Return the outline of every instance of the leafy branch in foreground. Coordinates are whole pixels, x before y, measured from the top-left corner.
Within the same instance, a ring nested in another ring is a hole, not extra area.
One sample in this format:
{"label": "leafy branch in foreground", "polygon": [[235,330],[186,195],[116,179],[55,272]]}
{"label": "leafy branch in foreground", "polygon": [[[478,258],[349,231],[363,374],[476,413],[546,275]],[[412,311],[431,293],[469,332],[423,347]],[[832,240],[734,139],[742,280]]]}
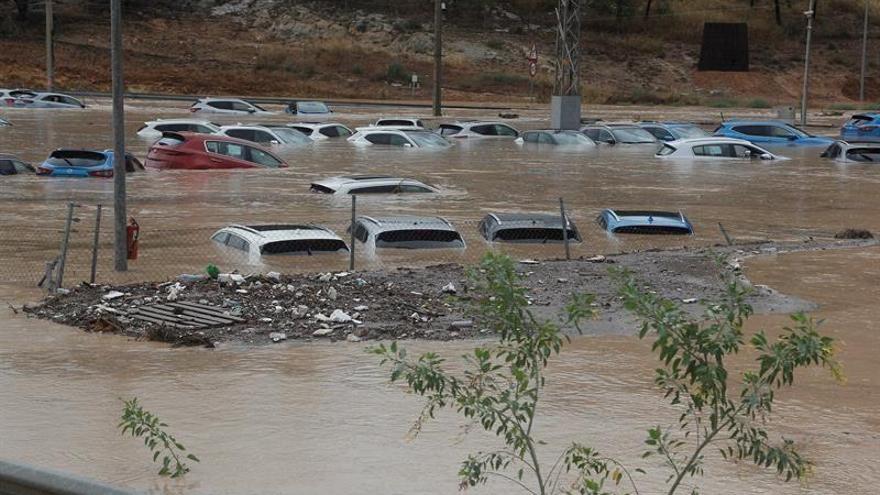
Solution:
{"label": "leafy branch in foreground", "polygon": [[[783,438],[775,442],[765,427],[773,406],[776,390],[793,385],[795,369],[816,365],[827,368],[836,379],[842,379],[841,369],[834,356],[833,339],[820,334],[817,328],[819,324],[803,313],[791,315],[792,326],[783,328],[781,335],[771,340],[763,330],[754,334],[748,341],[757,353],[757,368],[745,371],[738,379],[731,379],[725,360],[738,353],[745,346],[744,323],[754,311],[746,301],[748,293],[729,272],[722,270],[722,277],[726,291],[719,302],[704,305],[703,317],[694,319],[677,304],[640,288],[630,273],[616,272],[620,285],[620,295],[625,306],[642,320],[639,337],[653,339],[652,350],[657,353],[662,365],[656,370],[655,381],[672,404],[684,408],[676,428],[652,428],[645,443],[651,448],[645,456],[658,455],[670,470],[668,495],[675,493],[685,478],[703,474],[704,450],[711,445],[716,446],[725,460],[750,461],[759,466],[774,469],[787,480],[804,478],[811,464],[797,450],[792,440]],[[730,382],[740,383],[738,390],[730,391]]]}
{"label": "leafy branch in foreground", "polygon": [[[168,476],[175,479],[187,473],[191,470],[181,458],[187,449],[171,435],[163,430],[169,425],[164,423],[154,414],[143,409],[136,398],[123,402],[125,404],[121,420],[118,427],[123,435],[130,433],[132,437],[143,437],[145,446],[149,448],[153,455],[153,459],[155,463],[161,454],[162,458],[162,467],[158,474],[162,476]],[[200,462],[194,454],[186,454],[185,458],[195,462]]]}
{"label": "leafy branch in foreground", "polygon": [[[391,368],[391,382],[405,381],[409,389],[427,400],[411,431],[415,436],[439,409],[452,408],[473,423],[503,439],[503,449],[469,455],[458,470],[462,489],[498,478],[511,482],[528,493],[546,495],[560,492],[587,495],[607,495],[613,493],[640,493],[632,473],[645,473],[640,469],[629,470],[618,461],[605,457],[590,446],[574,443],[561,453],[550,467],[541,463],[538,447],[544,444],[532,434],[545,381],[545,370],[551,357],[559,353],[568,339],[562,332],[563,326],[580,330],[579,322],[595,315],[591,296],[577,294],[565,308],[564,317],[558,322],[538,321],[528,308],[526,293],[510,257],[489,253],[470,275],[475,284],[482,324],[499,336],[496,344],[478,347],[464,357],[465,370],[457,375],[444,370],[445,360],[431,351],[413,359],[395,342],[369,349]],[[760,466],[772,467],[787,480],[804,477],[810,465],[787,438],[775,443],[764,427],[772,409],[775,391],[793,385],[795,369],[815,365],[829,368],[836,378],[842,377],[833,352],[832,339],[819,334],[816,323],[802,313],[792,316],[794,324],[773,341],[760,331],[748,340],[758,353],[758,368],[742,374],[739,393],[728,391],[729,375],[724,359],[738,353],[745,344],[743,325],[753,310],[746,302],[747,292],[728,274],[724,276],[726,293],[720,302],[705,305],[705,315],[695,320],[677,304],[639,288],[630,273],[616,272],[624,305],[641,319],[640,338],[650,338],[662,364],[654,380],[672,404],[683,408],[677,429],[658,427],[648,430],[646,457],[658,456],[670,471],[665,490],[671,495],[682,489],[685,478],[703,474],[704,451],[709,445],[717,446],[725,458],[751,461]],[[697,488],[689,487],[689,494],[698,494]]]}

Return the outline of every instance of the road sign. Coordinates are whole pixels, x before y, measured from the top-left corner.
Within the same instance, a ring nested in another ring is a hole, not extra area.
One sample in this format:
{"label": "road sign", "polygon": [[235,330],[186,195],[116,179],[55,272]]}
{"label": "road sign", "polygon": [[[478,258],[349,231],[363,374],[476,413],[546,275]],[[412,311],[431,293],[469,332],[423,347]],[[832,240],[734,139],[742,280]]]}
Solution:
{"label": "road sign", "polygon": [[530,77],[535,77],[537,73],[537,64],[534,62],[530,61],[529,64],[529,73]]}
{"label": "road sign", "polygon": [[530,77],[534,78],[537,73],[537,69],[538,57],[537,46],[533,43],[530,48],[530,50],[527,58],[528,62],[528,68]]}

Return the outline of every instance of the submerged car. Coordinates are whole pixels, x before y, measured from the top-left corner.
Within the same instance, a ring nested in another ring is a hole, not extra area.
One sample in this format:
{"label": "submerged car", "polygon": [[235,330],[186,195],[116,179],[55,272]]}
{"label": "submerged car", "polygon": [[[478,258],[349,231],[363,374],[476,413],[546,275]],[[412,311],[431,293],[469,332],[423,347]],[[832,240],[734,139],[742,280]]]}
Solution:
{"label": "submerged car", "polygon": [[309,225],[280,225],[231,225],[217,231],[211,238],[214,242],[224,247],[243,252],[251,258],[258,258],[264,255],[311,255],[323,253],[340,253],[349,251],[347,244],[334,232],[324,227]]}
{"label": "submerged car", "polygon": [[774,160],[782,158],[746,140],[720,137],[706,137],[708,138],[687,139],[665,142],[656,154],[657,157],[667,159],[728,159]]}
{"label": "submerged car", "polygon": [[267,114],[271,113],[257,105],[240,99],[230,98],[203,98],[196,101],[190,108],[191,112],[230,114],[246,115],[249,114]]}
{"label": "submerged car", "polygon": [[840,136],[841,140],[849,142],[880,142],[880,113],[866,113],[853,115],[842,127],[840,131]]}
{"label": "submerged car", "polygon": [[520,136],[514,141],[518,144],[528,144],[549,145],[571,147],[595,147],[596,143],[592,139],[577,131],[565,130],[533,130],[522,132]]}
{"label": "submerged car", "polygon": [[85,104],[77,98],[65,94],[50,92],[36,92],[28,90],[14,90],[9,92],[7,97],[5,97],[6,106],[18,108],[51,109],[74,109],[86,108]]}
{"label": "submerged car", "polygon": [[602,229],[610,233],[641,234],[689,235],[693,233],[693,228],[689,220],[680,212],[640,210],[622,210],[604,209],[597,218],[597,222]]}
{"label": "submerged car", "polygon": [[0,117],[0,127],[12,126],[12,123],[7,120],[3,119],[5,118]]}
{"label": "submerged car", "polygon": [[351,129],[341,123],[333,122],[322,123],[314,122],[299,122],[287,124],[287,126],[300,132],[314,140],[320,140],[339,137],[346,138],[350,137],[354,133]]}
{"label": "submerged car", "polygon": [[176,169],[195,170],[249,168],[284,168],[288,166],[283,160],[255,143],[220,135],[209,135],[184,132],[167,132],[150,147],[145,164],[148,168],[163,169]]}
{"label": "submerged car", "polygon": [[426,127],[421,119],[413,117],[389,117],[378,119],[372,126],[379,127],[387,126],[396,127],[415,127],[424,128]]}
{"label": "submerged car", "polygon": [[161,137],[163,132],[189,132],[207,134],[212,134],[216,133],[220,130],[220,126],[211,122],[205,120],[189,119],[157,119],[159,120],[145,122],[143,126],[137,131],[137,135],[143,138],[153,139],[157,139]]}
{"label": "submerged car", "polygon": [[[114,154],[113,150],[98,151],[94,150],[72,149],[57,149],[51,153],[45,161],[37,167],[36,173],[41,176],[64,177],[76,177],[80,178],[93,177],[109,178],[114,176]],[[139,160],[130,154],[125,153],[125,167],[127,173],[143,170],[144,167]]]}
{"label": "submerged car", "polygon": [[398,216],[378,218],[363,216],[356,218],[354,224],[354,238],[372,248],[427,249],[449,248],[460,249],[465,247],[465,242],[459,233],[448,220],[438,217]]}
{"label": "submerged car", "polygon": [[34,166],[24,161],[13,155],[5,154],[0,154],[0,176],[5,176],[35,173],[36,170]]}
{"label": "submerged car", "polygon": [[755,121],[736,120],[723,122],[715,131],[714,135],[746,140],[756,144],[777,145],[808,146],[827,146],[833,143],[833,139],[809,134],[788,123],[781,121]]}
{"label": "submerged car", "polygon": [[311,191],[329,194],[390,194],[413,193],[436,193],[438,190],[419,181],[412,179],[381,175],[355,175],[353,176],[339,176],[324,179],[311,183]]}
{"label": "submerged car", "polygon": [[845,162],[876,163],[880,163],[880,143],[851,143],[844,141],[837,141],[827,148],[820,157],[832,159],[836,161]]}
{"label": "submerged car", "polygon": [[593,124],[582,127],[581,132],[597,143],[610,145],[627,144],[656,144],[657,140],[651,133],[634,124]]}
{"label": "submerged car", "polygon": [[385,145],[413,148],[445,148],[452,145],[448,140],[434,132],[415,127],[404,128],[400,127],[393,128],[389,127],[367,127],[358,129],[356,133],[349,137],[348,141],[360,146]]}
{"label": "submerged car", "polygon": [[693,139],[710,136],[711,134],[695,124],[684,122],[674,122],[670,121],[662,122],[646,122],[648,121],[637,124],[643,129],[652,134],[657,140],[667,142],[686,139]]}
{"label": "submerged car", "polygon": [[578,242],[582,240],[578,229],[570,219],[566,218],[565,234],[563,230],[563,223],[559,214],[490,213],[480,221],[479,230],[483,238],[491,242],[534,243],[563,242],[566,237],[569,241]]}
{"label": "submerged car", "polygon": [[452,123],[441,124],[438,129],[439,134],[445,137],[450,137],[458,139],[469,138],[517,138],[519,135],[519,131],[513,127],[502,122],[490,121],[461,121]]}
{"label": "submerged car", "polygon": [[290,145],[309,144],[313,142],[309,137],[296,130],[281,124],[268,124],[264,125],[233,125],[220,127],[218,134],[253,142],[263,145]]}
{"label": "submerged car", "polygon": [[286,113],[298,115],[327,115],[332,113],[331,109],[323,102],[317,101],[297,101],[293,102],[290,102],[285,109]]}

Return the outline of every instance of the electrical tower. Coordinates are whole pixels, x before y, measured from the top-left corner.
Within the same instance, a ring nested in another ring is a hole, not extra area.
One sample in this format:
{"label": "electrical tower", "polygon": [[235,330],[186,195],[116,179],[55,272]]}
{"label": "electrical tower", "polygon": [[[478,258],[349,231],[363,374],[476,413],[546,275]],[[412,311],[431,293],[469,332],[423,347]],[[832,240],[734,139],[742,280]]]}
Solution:
{"label": "electrical tower", "polygon": [[559,5],[556,11],[557,21],[556,56],[556,75],[554,89],[554,94],[551,101],[551,126],[556,129],[579,129],[581,112],[579,68],[580,56],[580,10],[581,0],[559,0]]}

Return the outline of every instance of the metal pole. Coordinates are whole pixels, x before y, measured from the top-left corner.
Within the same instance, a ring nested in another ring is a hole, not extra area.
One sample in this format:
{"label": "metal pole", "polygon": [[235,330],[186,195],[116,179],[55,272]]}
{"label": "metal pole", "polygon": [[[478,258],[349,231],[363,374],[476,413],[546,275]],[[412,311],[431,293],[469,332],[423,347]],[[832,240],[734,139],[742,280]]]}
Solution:
{"label": "metal pole", "polygon": [[54,91],[54,27],[53,0],[46,0],[45,5],[45,31],[46,53],[46,67],[47,85],[48,91]]}
{"label": "metal pole", "polygon": [[864,103],[865,97],[865,81],[866,75],[867,53],[867,38],[869,14],[869,4],[868,0],[865,0],[865,5],[863,29],[863,37],[861,65],[859,101]]}
{"label": "metal pole", "polygon": [[563,244],[564,242],[566,260],[571,260],[570,251],[569,241],[568,234],[568,224],[567,217],[565,212],[564,201],[560,196],[559,201],[562,226]]}
{"label": "metal pole", "polygon": [[96,278],[96,270],[98,257],[100,225],[102,212],[102,205],[98,204],[97,206],[93,241],[92,252],[92,260],[90,278],[90,283],[94,285]]}
{"label": "metal pole", "polygon": [[350,235],[350,250],[349,271],[353,272],[355,268],[355,242],[356,240],[355,235],[356,225],[355,227],[356,215],[356,195],[352,195],[351,212]]}
{"label": "metal pole", "polygon": [[127,219],[126,200],[126,180],[125,157],[124,128],[124,105],[123,94],[124,88],[123,65],[122,28],[122,9],[121,0],[111,0],[111,56],[113,113],[112,117],[114,145],[114,218],[115,244],[114,254],[116,271],[128,271],[127,254],[126,223]]}
{"label": "metal pole", "polygon": [[810,5],[809,9],[805,14],[807,17],[806,46],[805,53],[804,74],[801,105],[801,127],[806,126],[807,122],[807,105],[809,86],[810,56],[811,48],[812,26],[815,10],[815,0],[810,0]]}
{"label": "metal pole", "polygon": [[75,204],[73,203],[68,203],[68,211],[66,220],[64,233],[62,237],[61,251],[57,276],[57,281],[55,285],[55,289],[63,287],[63,278],[65,267],[68,248],[69,244],[70,232],[72,227]]}
{"label": "metal pole", "polygon": [[435,0],[434,11],[434,53],[433,92],[433,115],[438,117],[442,115],[441,96],[442,70],[442,6],[443,0]]}
{"label": "metal pole", "polygon": [[728,246],[732,245],[733,241],[720,221],[718,223],[719,228]]}

